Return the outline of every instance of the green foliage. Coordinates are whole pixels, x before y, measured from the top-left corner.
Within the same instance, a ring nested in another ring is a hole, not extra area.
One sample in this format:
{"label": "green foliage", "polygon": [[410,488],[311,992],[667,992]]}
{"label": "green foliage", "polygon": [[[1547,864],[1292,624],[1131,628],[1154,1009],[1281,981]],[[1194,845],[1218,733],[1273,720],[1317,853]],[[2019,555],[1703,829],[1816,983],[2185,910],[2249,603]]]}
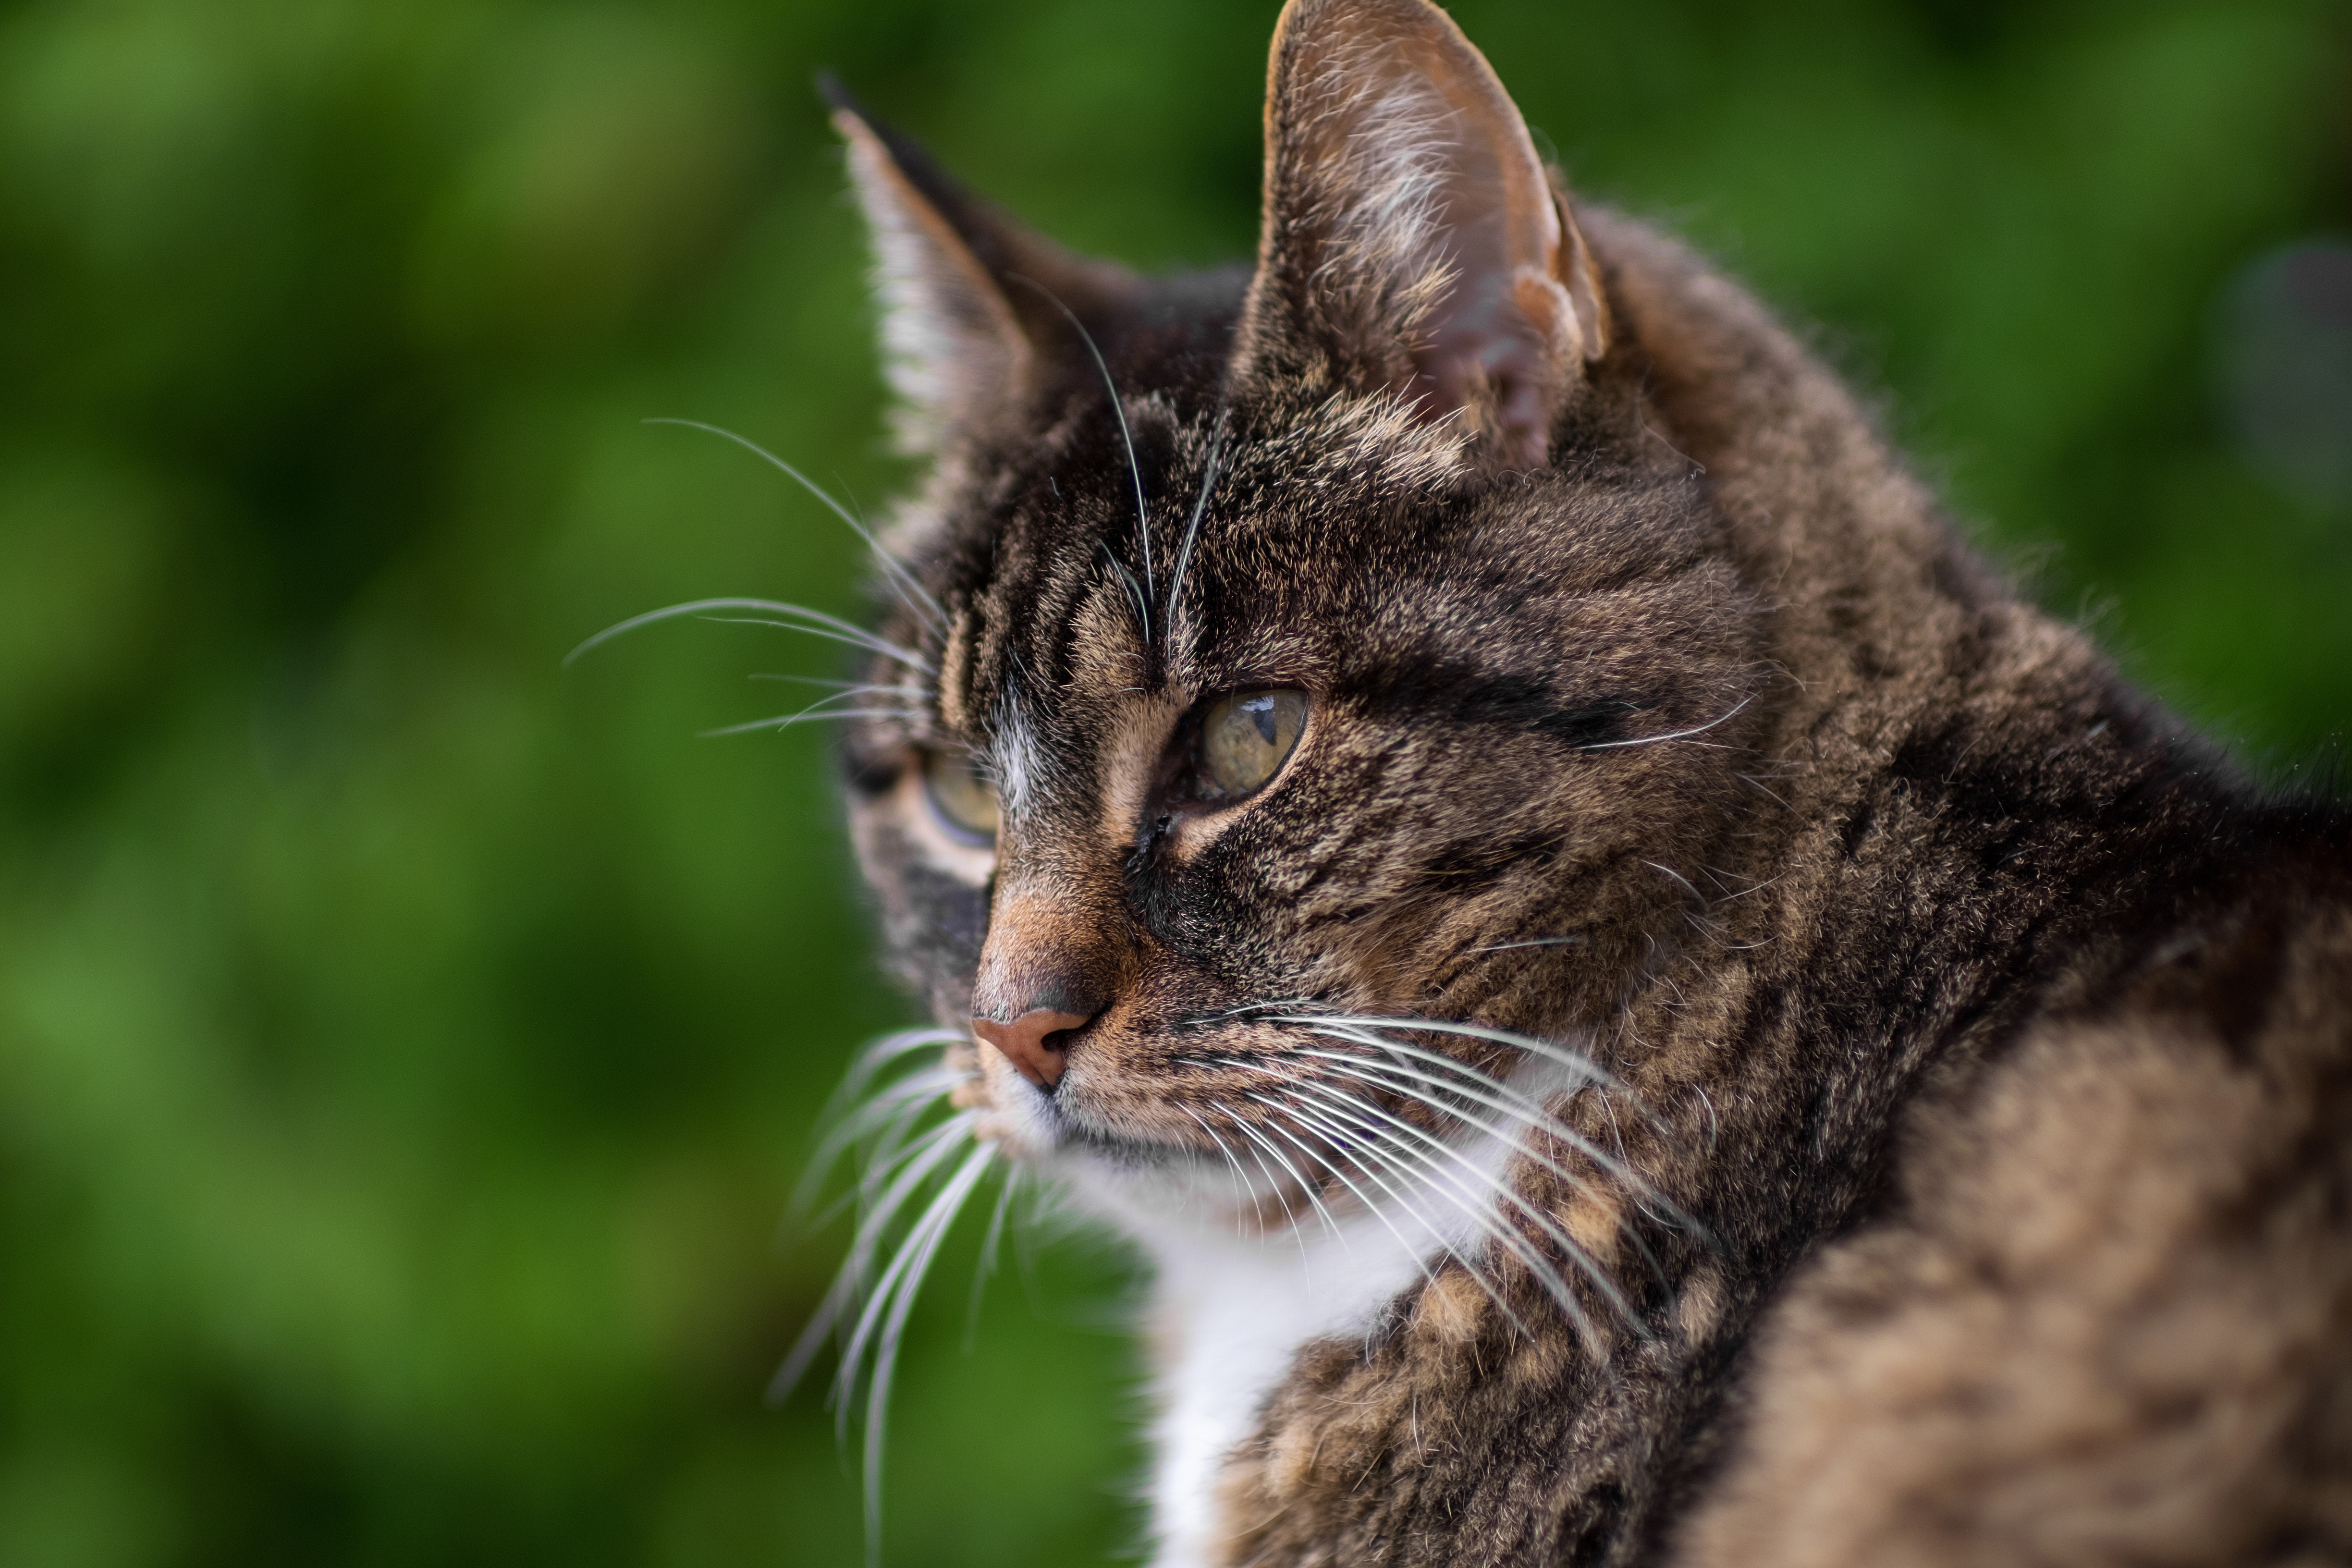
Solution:
{"label": "green foliage", "polygon": [[[811,500],[732,446],[645,416],[709,419],[760,439],[871,507],[906,476],[881,450],[858,234],[808,80],[828,64],[981,185],[1067,240],[1154,267],[1235,258],[1252,243],[1265,3],[545,0],[88,0],[0,14],[0,1561],[11,1563],[842,1563],[858,1552],[856,1483],[810,1392],[767,1411],[761,1385],[820,1291],[840,1238],[778,1239],[815,1110],[856,1042],[909,1016],[868,962],[820,737],[693,738],[779,706],[749,671],[834,672],[827,651],[746,627],[657,626],[561,668],[572,643],[635,611],[708,594],[769,594],[855,613],[859,547]],[[2347,226],[2344,17],[2305,0],[1580,5],[1464,0],[1459,10],[1586,194],[1665,216],[1823,332],[1998,550],[2030,563],[2060,608],[2096,603],[2137,673],[2286,765],[2352,714],[2352,532],[2344,511],[2273,491],[2231,453],[2212,405],[2208,321],[2231,272],[2273,245]],[[969,1236],[916,1318],[891,1447],[888,1557],[904,1563],[1102,1562],[1132,1538],[1134,1360],[1115,1324],[1119,1258],[1041,1243],[1025,1289],[1001,1277],[962,1354]]]}

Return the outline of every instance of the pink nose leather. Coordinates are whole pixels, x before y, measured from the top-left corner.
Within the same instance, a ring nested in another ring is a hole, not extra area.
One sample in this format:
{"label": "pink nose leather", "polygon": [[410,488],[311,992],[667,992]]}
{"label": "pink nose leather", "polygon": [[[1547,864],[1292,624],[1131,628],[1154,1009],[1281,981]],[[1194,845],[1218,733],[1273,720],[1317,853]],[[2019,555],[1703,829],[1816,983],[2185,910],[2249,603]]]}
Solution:
{"label": "pink nose leather", "polygon": [[971,1026],[973,1032],[1005,1056],[1024,1077],[1042,1089],[1052,1089],[1058,1082],[1067,1063],[1065,1051],[1045,1042],[1055,1034],[1082,1027],[1090,1021],[1089,1016],[1040,1008],[1024,1012],[1009,1024],[976,1017]]}

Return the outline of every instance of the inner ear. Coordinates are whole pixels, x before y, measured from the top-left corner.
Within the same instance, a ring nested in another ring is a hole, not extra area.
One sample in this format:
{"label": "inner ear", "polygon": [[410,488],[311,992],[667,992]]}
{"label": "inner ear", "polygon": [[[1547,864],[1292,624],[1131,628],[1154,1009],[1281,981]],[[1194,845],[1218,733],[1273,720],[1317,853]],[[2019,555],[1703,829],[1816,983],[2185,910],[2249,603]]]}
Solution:
{"label": "inner ear", "polygon": [[1267,165],[1259,267],[1242,330],[1242,374],[1333,376],[1346,385],[1405,393],[1424,419],[1460,418],[1504,463],[1523,468],[1546,461],[1551,425],[1589,361],[1605,352],[1607,329],[1597,275],[1565,201],[1536,152],[1523,121],[1486,61],[1444,13],[1424,0],[1291,0],[1276,32],[1266,107]]}

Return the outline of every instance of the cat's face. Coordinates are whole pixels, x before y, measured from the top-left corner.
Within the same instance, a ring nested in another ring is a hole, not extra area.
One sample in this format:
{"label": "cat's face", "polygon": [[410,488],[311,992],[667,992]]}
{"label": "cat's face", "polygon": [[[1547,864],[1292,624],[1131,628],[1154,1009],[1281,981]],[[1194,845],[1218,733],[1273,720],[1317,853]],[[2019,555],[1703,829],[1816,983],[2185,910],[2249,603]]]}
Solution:
{"label": "cat's face", "polygon": [[[1455,196],[1426,233],[1371,235],[1352,213],[1400,175],[1377,159],[1335,170],[1328,115],[1275,130],[1267,246],[1253,286],[1159,288],[1059,254],[977,208],[908,150],[844,110],[862,192],[877,221],[902,372],[939,458],[932,488],[892,535],[908,575],[881,634],[908,654],[874,661],[874,709],[845,742],[857,841],[896,961],[949,1026],[974,1028],[963,1100],[1004,1147],[1138,1173],[1224,1163],[1219,1143],[1270,1153],[1347,1131],[1310,1097],[1343,1093],[1412,1119],[1433,1114],[1407,1075],[1446,1076],[1435,1055],[1499,1077],[1517,1052],[1500,1034],[1559,1037],[1602,1020],[1633,975],[1685,942],[1692,875],[1738,808],[1735,768],[1759,693],[1753,605],[1725,559],[1691,467],[1641,428],[1636,374],[1607,358],[1599,282],[1547,182]],[[1285,24],[1294,70],[1358,69],[1368,85],[1328,111],[1439,122],[1428,62],[1307,33],[1311,5]],[[1534,169],[1515,111],[1493,134]],[[1536,235],[1544,288],[1528,282],[1519,230]],[[1502,283],[1481,278],[1481,246],[1495,251]]]}

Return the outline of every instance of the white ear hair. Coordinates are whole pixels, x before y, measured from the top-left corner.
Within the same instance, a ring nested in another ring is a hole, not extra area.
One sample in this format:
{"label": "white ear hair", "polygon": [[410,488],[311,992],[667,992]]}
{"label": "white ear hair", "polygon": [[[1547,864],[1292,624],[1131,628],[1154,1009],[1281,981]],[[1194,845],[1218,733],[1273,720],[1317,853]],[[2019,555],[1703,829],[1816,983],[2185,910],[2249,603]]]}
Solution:
{"label": "white ear hair", "polygon": [[1276,339],[1318,339],[1354,380],[1411,392],[1428,418],[1459,416],[1508,462],[1529,466],[1545,460],[1549,422],[1585,363],[1606,351],[1606,322],[1596,271],[1517,110],[1484,58],[1444,13],[1426,0],[1291,0],[1277,28],[1269,76],[1265,222],[1244,355]]}
{"label": "white ear hair", "polygon": [[892,421],[898,447],[910,454],[935,451],[946,435],[992,405],[1001,405],[1026,383],[1032,350],[1006,298],[983,265],[935,207],[917,190],[874,130],[850,110],[841,109],[833,118],[846,144],[849,168],[874,247],[874,288],[882,310],[881,331],[887,377],[899,402]]}

